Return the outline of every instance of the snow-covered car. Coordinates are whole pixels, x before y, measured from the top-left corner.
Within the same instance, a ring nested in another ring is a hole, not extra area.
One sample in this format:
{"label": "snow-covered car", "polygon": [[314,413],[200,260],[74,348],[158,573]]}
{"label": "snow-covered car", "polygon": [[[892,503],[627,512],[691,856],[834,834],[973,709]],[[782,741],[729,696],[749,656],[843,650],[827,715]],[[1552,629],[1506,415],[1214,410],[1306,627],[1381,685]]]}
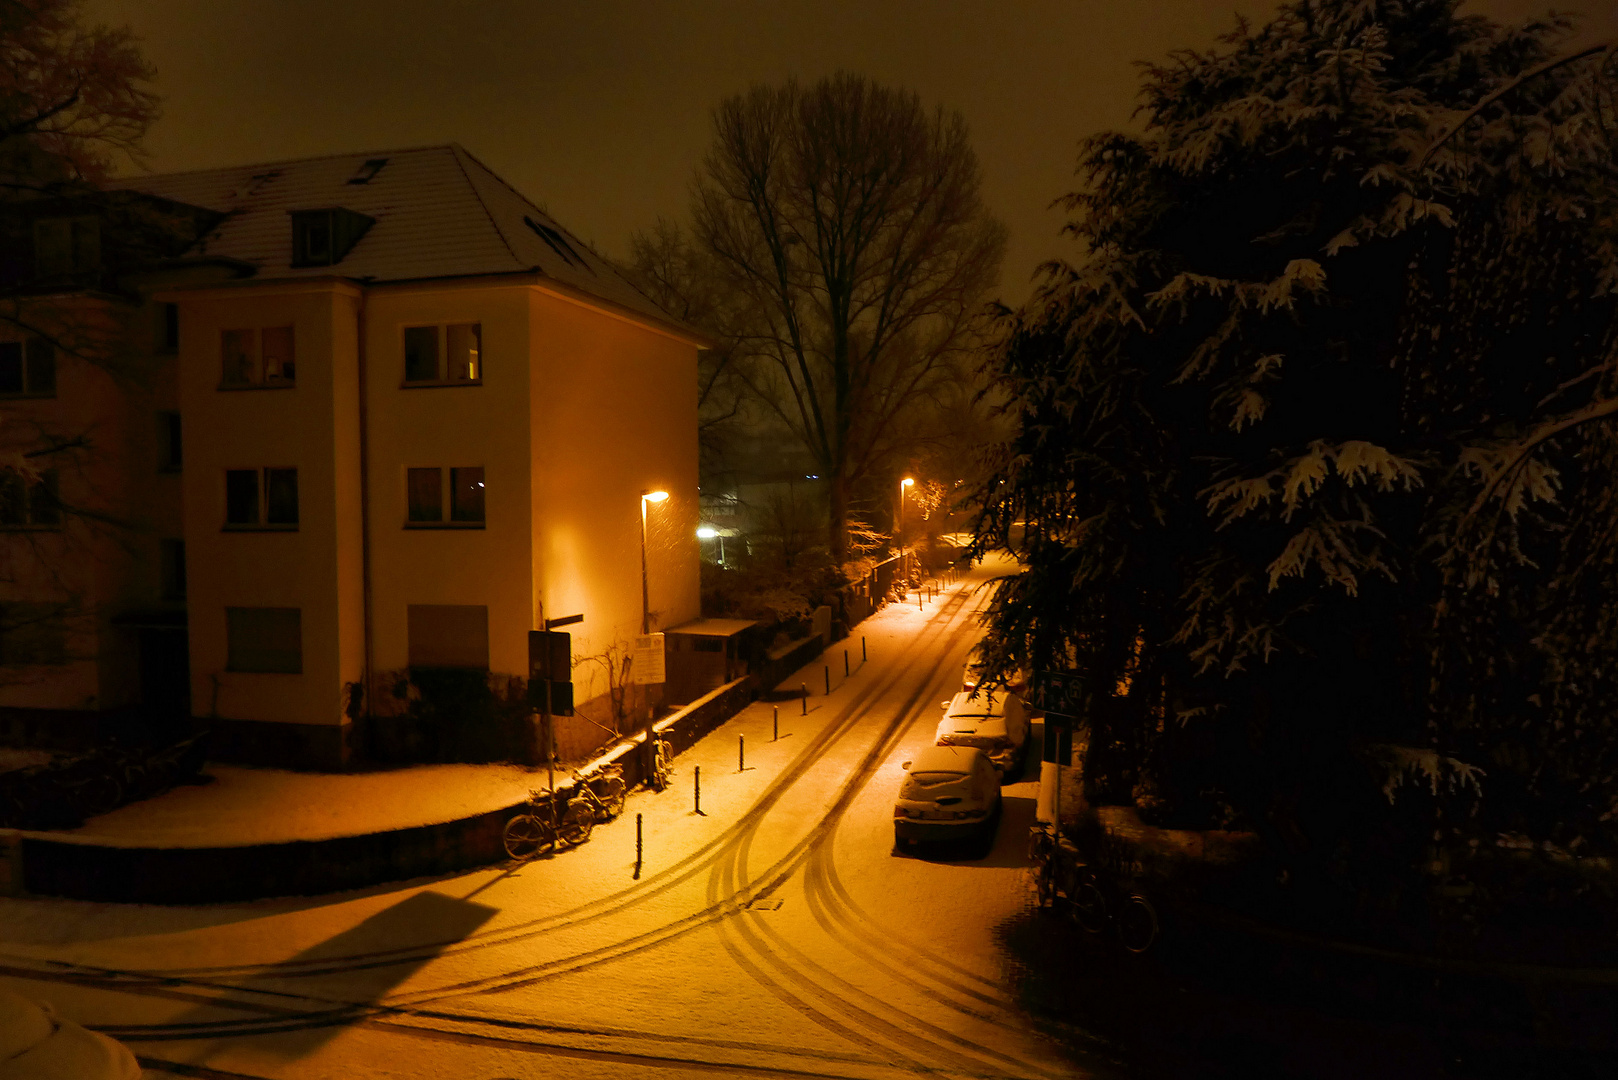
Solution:
{"label": "snow-covered car", "polygon": [[140,1080],[142,1071],[131,1051],[113,1039],[56,1016],[51,1008],[0,988],[0,1076],[10,1080]]}
{"label": "snow-covered car", "polygon": [[[969,693],[979,688],[985,667],[981,653],[981,645],[974,645],[968,653],[962,677],[962,691]],[[1009,681],[1005,686],[995,688],[1001,691],[1021,695],[1026,692],[1028,673],[1021,668],[1012,673]]]}
{"label": "snow-covered car", "polygon": [[938,745],[975,747],[984,751],[1002,777],[1020,772],[1027,746],[1029,729],[1027,712],[1019,695],[988,691],[970,692],[962,691],[946,704],[944,715],[937,727],[935,741]]}
{"label": "snow-covered car", "polygon": [[976,747],[932,746],[923,749],[912,761],[904,763],[907,771],[893,811],[896,845],[979,837],[992,837],[997,827],[1002,802],[996,770],[984,752]]}

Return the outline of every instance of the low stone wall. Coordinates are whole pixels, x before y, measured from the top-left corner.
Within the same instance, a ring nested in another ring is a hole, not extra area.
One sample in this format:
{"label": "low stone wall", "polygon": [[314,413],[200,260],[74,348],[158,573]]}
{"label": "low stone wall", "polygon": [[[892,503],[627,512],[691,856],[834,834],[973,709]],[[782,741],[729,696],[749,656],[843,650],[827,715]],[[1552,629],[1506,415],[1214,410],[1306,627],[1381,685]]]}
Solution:
{"label": "low stone wall", "polygon": [[[525,804],[519,803],[466,818],[411,828],[326,839],[233,847],[149,847],[86,842],[34,832],[11,837],[19,850],[20,878],[26,893],[95,901],[167,904],[217,903],[286,895],[314,895],[409,879],[449,874],[505,860],[502,833],[507,820]],[[751,701],[751,680],[743,678],[721,687],[660,721],[654,726],[679,754]],[[631,787],[643,779],[645,733],[616,744],[592,764],[620,763]]]}

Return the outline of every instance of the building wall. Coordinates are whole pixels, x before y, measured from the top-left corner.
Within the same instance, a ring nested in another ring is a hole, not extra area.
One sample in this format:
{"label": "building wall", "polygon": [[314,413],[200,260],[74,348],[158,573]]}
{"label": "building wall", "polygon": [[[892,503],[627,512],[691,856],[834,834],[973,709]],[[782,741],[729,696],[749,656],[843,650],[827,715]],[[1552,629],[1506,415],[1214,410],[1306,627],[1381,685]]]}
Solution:
{"label": "building wall", "polygon": [[[340,580],[340,569],[354,566],[358,537],[348,499],[357,489],[357,409],[339,407],[355,370],[352,330],[352,286],[329,282],[212,290],[177,294],[181,307],[179,396],[186,440],[183,480],[189,581],[188,597],[193,713],[198,716],[295,724],[341,724],[344,675],[357,672],[351,617],[341,610],[358,599],[353,583]],[[302,670],[301,674],[227,671],[226,607],[293,607],[301,609]],[[299,522],[296,531],[240,531],[224,529],[226,469],[294,466],[298,471]],[[222,390],[222,333],[228,329],[288,326],[294,325],[297,383],[295,387]]]}
{"label": "building wall", "polygon": [[[616,645],[627,648],[642,626],[640,493],[666,489],[670,499],[647,507],[648,589],[653,630],[675,626],[700,614],[697,469],[696,346],[537,287],[531,294],[533,341],[534,518],[536,598],[550,617],[583,613],[584,622],[572,628],[574,657],[598,656]],[[608,692],[604,666],[584,663],[575,669],[575,699],[583,702]]]}
{"label": "building wall", "polygon": [[[412,604],[479,605],[489,608],[489,669],[502,674],[526,675],[527,631],[531,628],[530,445],[527,419],[529,314],[523,286],[440,286],[371,290],[367,305],[367,342],[374,655],[377,672],[399,671],[408,665],[407,607]],[[481,322],[483,378],[481,385],[404,387],[403,331],[406,326]],[[485,471],[485,527],[406,528],[406,470],[411,467],[482,466]]]}
{"label": "building wall", "polygon": [[55,397],[5,399],[0,452],[24,454],[55,443],[69,449],[27,459],[34,467],[56,469],[65,511],[60,529],[0,531],[0,602],[63,603],[71,613],[66,634],[66,664],[0,666],[0,709],[59,710],[66,714],[118,709],[136,703],[140,693],[137,639],[133,631],[112,625],[112,618],[133,608],[164,606],[158,569],[159,538],[181,535],[179,476],[158,472],[156,409],[174,407],[173,360],[159,350],[160,308],[81,296],[50,298],[25,316],[47,326],[62,340],[90,349],[96,340],[118,342],[93,363],[61,350],[57,355]]}

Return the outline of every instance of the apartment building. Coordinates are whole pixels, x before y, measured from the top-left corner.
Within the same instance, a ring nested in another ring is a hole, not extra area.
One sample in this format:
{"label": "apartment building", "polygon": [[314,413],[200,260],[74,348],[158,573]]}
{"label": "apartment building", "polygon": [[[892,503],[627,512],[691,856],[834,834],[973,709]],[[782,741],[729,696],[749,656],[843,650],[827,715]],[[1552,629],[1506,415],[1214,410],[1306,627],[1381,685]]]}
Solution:
{"label": "apartment building", "polygon": [[[133,483],[122,489],[148,506],[145,549],[110,566],[87,594],[91,624],[135,630],[134,660],[109,661],[99,639],[84,642],[94,659],[34,668],[29,682],[0,686],[0,707],[108,709],[140,699],[139,633],[155,638],[178,605],[171,577],[182,581],[190,712],[229,757],[302,766],[341,768],[362,748],[362,731],[408,709],[412,670],[440,669],[525,676],[528,631],[576,613],[575,655],[622,652],[644,621],[669,628],[699,615],[695,365],[702,338],[666,316],[593,251],[456,145],[134,178],[112,186],[200,214],[200,234],[181,257],[148,269],[139,284],[158,343],[148,350],[152,390],[102,406],[153,446],[126,451],[151,462],[150,499]],[[605,718],[606,664],[576,671],[577,742]],[[64,411],[82,408],[64,369],[52,398],[28,405]],[[97,685],[88,695],[82,663],[95,665]]]}

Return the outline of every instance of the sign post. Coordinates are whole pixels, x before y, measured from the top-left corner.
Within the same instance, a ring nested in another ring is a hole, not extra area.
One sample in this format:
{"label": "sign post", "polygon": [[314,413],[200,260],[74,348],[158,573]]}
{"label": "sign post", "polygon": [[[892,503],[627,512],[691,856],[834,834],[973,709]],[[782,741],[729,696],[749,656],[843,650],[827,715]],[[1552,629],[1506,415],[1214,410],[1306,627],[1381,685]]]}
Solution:
{"label": "sign post", "polygon": [[566,625],[583,620],[581,615],[555,620],[546,620],[546,629],[529,631],[529,674],[528,689],[530,704],[541,713],[541,734],[547,766],[548,790],[554,793],[555,743],[552,718],[556,715],[573,716],[573,688],[571,680],[571,637],[569,633],[548,629],[551,625]]}

